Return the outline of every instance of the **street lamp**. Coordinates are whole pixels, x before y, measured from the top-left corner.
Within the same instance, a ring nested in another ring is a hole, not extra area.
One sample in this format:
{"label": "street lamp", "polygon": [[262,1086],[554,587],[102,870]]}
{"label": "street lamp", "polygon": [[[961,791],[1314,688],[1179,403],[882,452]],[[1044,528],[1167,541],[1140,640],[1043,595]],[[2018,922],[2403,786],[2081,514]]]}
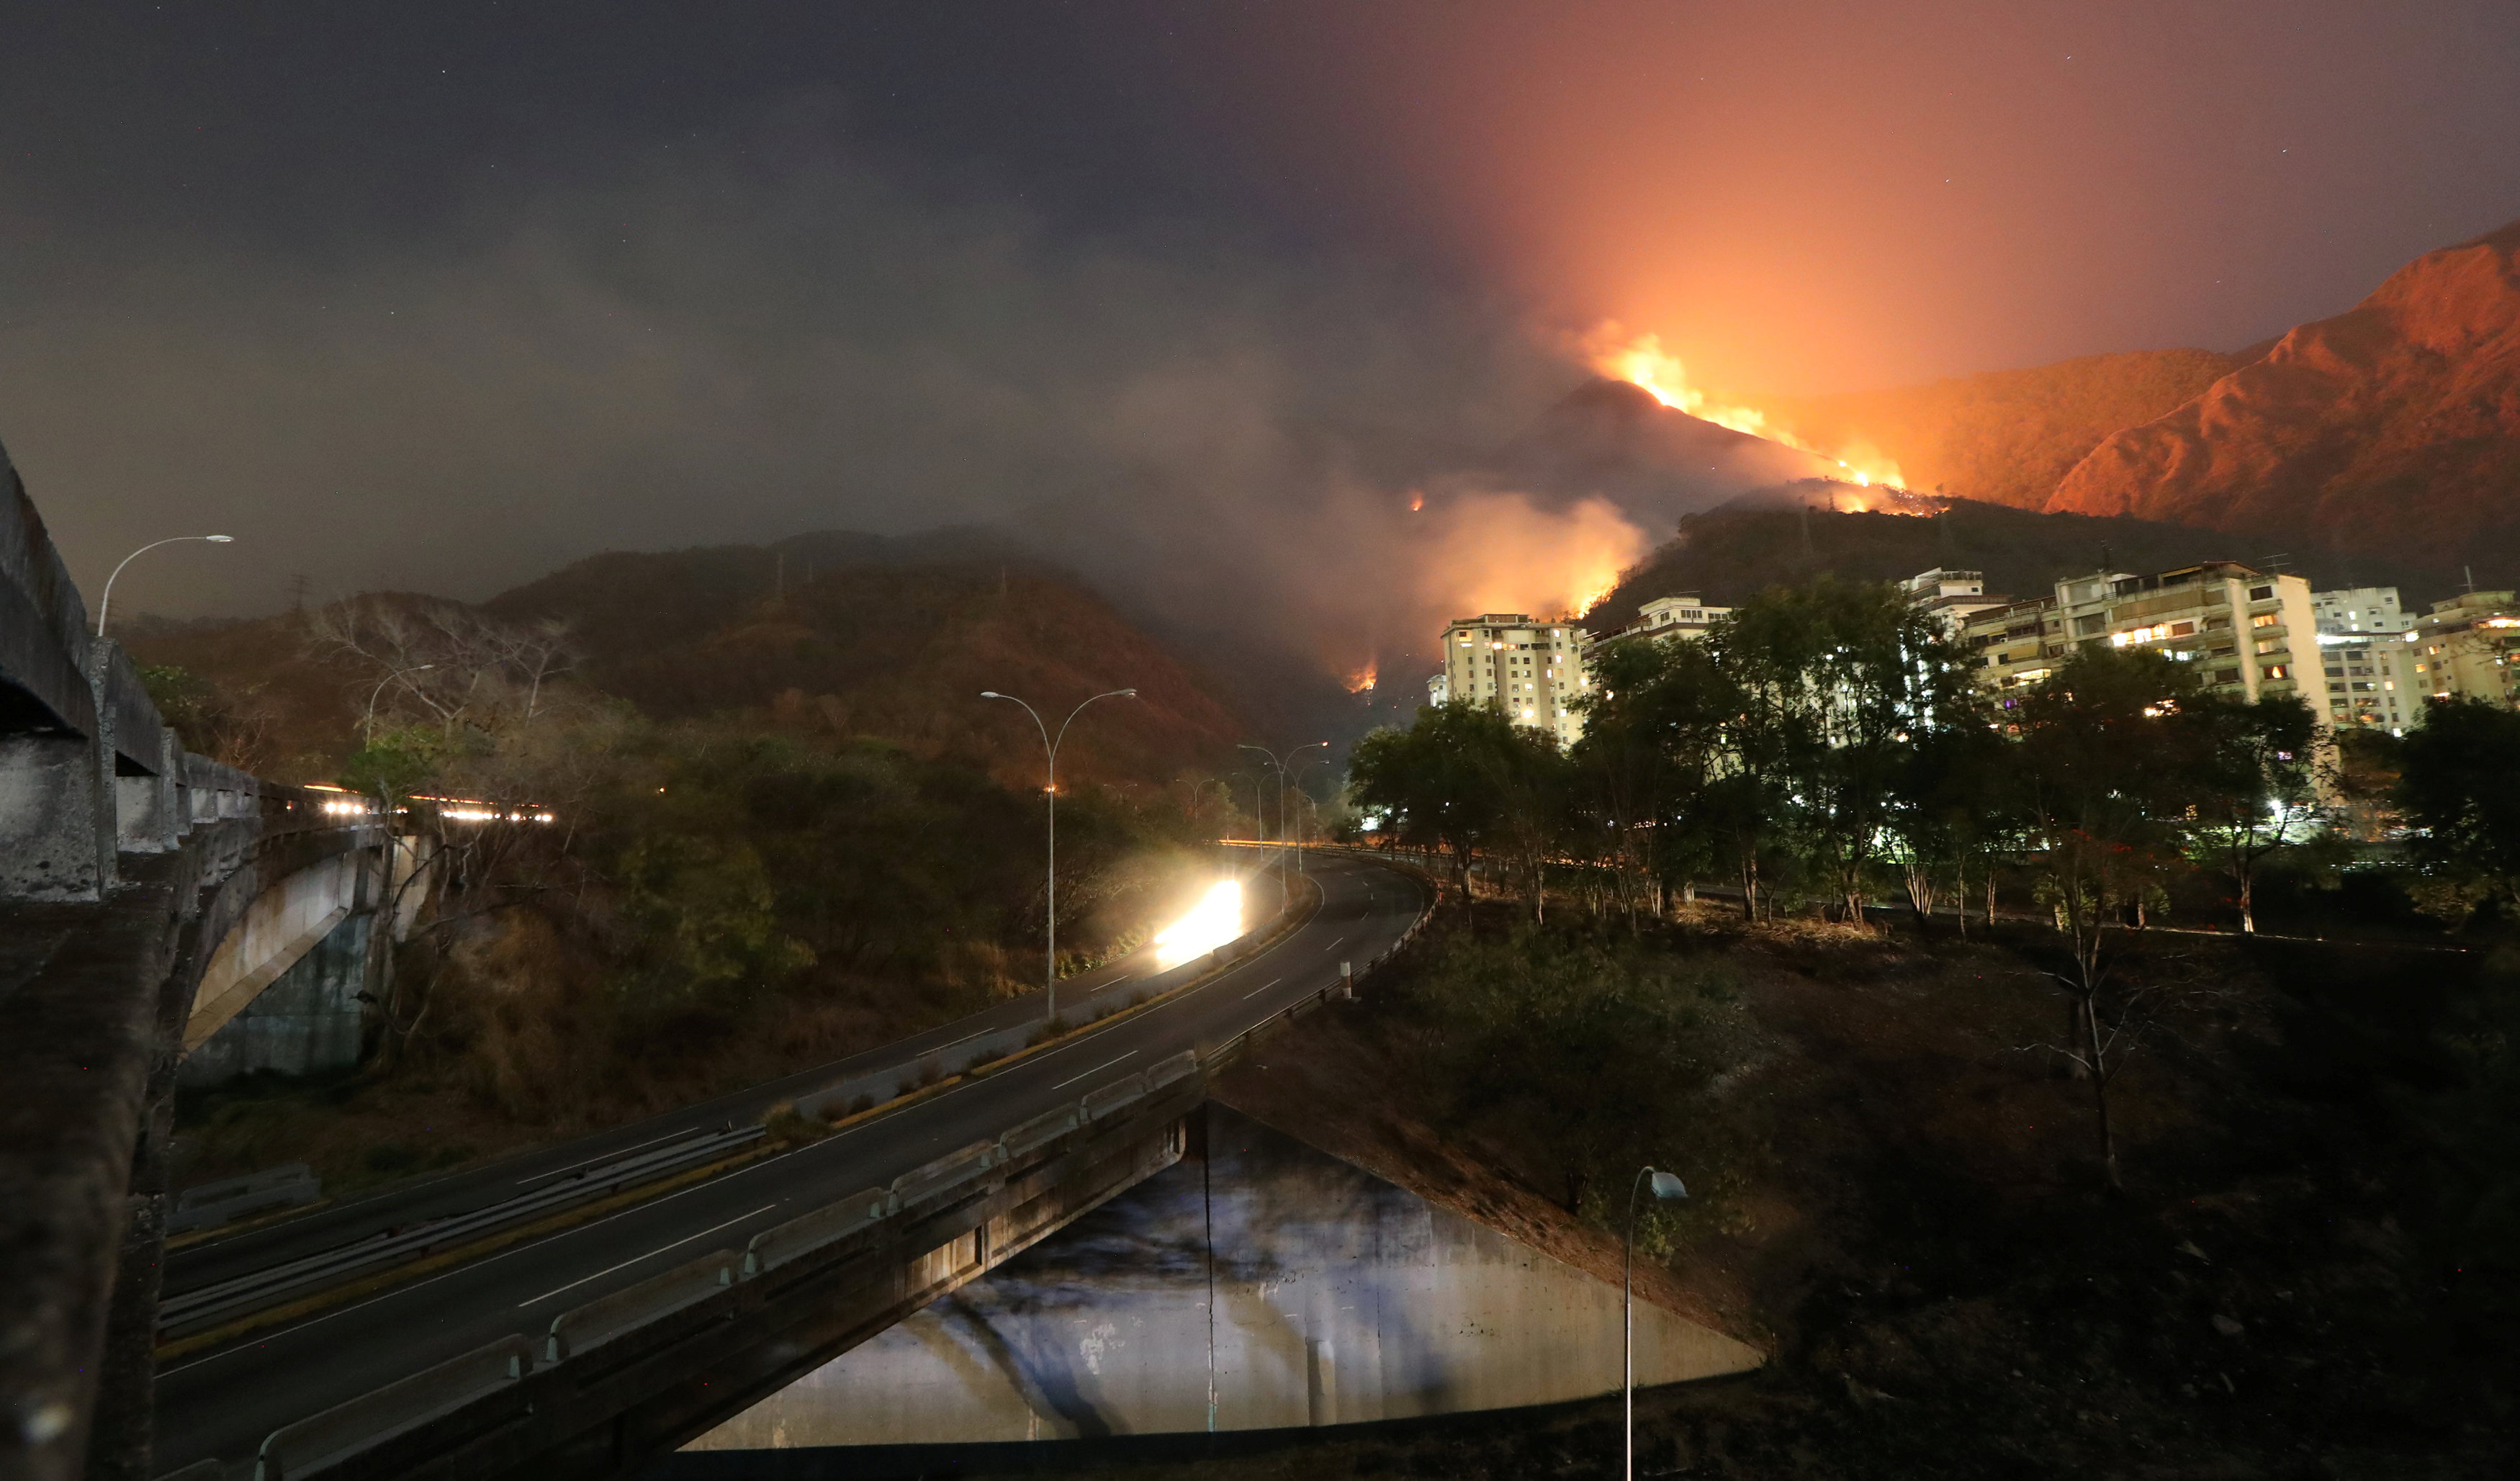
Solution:
{"label": "street lamp", "polygon": [[1038,712],[1021,698],[994,692],[982,692],[981,698],[1007,700],[1021,705],[1035,721],[1045,742],[1048,775],[1047,799],[1048,839],[1046,884],[1046,991],[1047,1020],[1056,1027],[1056,924],[1055,904],[1056,816],[1056,754],[1069,725],[1089,705],[1103,697],[1136,696],[1138,692],[1132,688],[1092,696],[1073,709],[1054,739]]}
{"label": "street lamp", "polygon": [[388,674],[374,688],[364,713],[363,728],[363,745],[371,745],[373,740],[373,721],[376,704],[383,687],[406,674],[432,669],[436,666],[432,663],[425,663],[404,668]]}
{"label": "street lamp", "polygon": [[187,541],[205,541],[211,543],[231,543],[234,537],[224,534],[170,537],[150,543],[130,553],[117,564],[110,575],[101,600],[98,615],[97,636],[104,637],[113,584],[125,566],[138,556],[165,544]]}
{"label": "street lamp", "polygon": [[[1284,797],[1287,762],[1300,752],[1317,746],[1326,747],[1330,744],[1327,740],[1290,748],[1282,758],[1261,746],[1242,742],[1238,748],[1253,750],[1268,758],[1277,771],[1280,784],[1282,849],[1281,870],[1282,887],[1286,874],[1283,847],[1288,838],[1285,823],[1285,806]],[[1265,844],[1265,829],[1261,829],[1263,835],[1261,842]]]}
{"label": "street lamp", "polygon": [[1658,1200],[1679,1200],[1688,1197],[1685,1186],[1677,1176],[1648,1167],[1642,1168],[1632,1184],[1628,1215],[1623,1280],[1623,1481],[1633,1481],[1633,1252],[1637,1195],[1649,1177],[1652,1194]]}

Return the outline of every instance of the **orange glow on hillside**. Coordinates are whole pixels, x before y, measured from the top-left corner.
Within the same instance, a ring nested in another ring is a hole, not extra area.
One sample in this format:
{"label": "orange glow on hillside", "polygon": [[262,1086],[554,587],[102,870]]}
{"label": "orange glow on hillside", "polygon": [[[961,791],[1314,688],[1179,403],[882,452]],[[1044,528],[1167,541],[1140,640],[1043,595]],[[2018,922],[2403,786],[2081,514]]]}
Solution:
{"label": "orange glow on hillside", "polygon": [[1371,661],[1349,673],[1342,682],[1350,694],[1370,693],[1375,689],[1378,676],[1378,660]]}
{"label": "orange glow on hillside", "polygon": [[1905,487],[1905,478],[1896,463],[1862,450],[1827,451],[1813,446],[1753,408],[1717,402],[1689,383],[1683,363],[1664,351],[1657,334],[1629,335],[1618,323],[1605,321],[1581,341],[1589,364],[1598,374],[1635,383],[1666,406],[1728,428],[1829,459],[1857,485],[1868,487],[1876,483]]}

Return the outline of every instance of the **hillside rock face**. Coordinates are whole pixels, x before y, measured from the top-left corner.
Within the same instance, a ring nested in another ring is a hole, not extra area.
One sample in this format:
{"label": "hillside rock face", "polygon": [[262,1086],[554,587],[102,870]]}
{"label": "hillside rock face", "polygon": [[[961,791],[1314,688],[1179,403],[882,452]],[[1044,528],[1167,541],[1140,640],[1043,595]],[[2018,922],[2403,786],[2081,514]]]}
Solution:
{"label": "hillside rock face", "polygon": [[1912,489],[2034,510],[2043,508],[2064,474],[2112,434],[2170,413],[2250,359],[2196,348],[2090,355],[2034,368],[1989,372],[1887,389],[1762,400],[1761,407],[1814,446],[1873,450],[1898,464]]}
{"label": "hillside rock face", "polygon": [[2194,399],[2156,420],[2114,433],[2065,475],[2044,506],[2051,512],[2137,516],[2221,529],[2297,530],[2295,538],[2330,550],[2385,553],[2430,562],[2479,556],[2498,561],[2492,580],[2503,581],[2520,547],[2520,221],[2492,234],[2427,254],[2399,271],[2351,312],[2295,328],[2260,360],[2226,375]]}

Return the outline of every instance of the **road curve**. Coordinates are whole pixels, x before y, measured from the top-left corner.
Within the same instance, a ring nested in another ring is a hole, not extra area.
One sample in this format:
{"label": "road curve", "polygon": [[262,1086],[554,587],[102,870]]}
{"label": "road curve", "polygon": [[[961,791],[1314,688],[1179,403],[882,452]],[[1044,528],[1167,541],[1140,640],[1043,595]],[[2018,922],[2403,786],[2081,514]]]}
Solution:
{"label": "road curve", "polygon": [[[761,1230],[894,1178],[947,1151],[983,1139],[1186,1049],[1219,1044],[1336,980],[1342,960],[1364,963],[1389,947],[1419,914],[1426,897],[1416,877],[1363,858],[1316,856],[1311,865],[1324,899],[1313,919],[1273,947],[1189,992],[998,1071],[804,1146],[662,1197],[252,1336],[233,1347],[170,1364],[158,1380],[156,1467],[159,1474],[206,1458],[241,1462],[272,1429],[514,1332],[539,1335],[555,1315],[714,1248],[738,1247]],[[537,1154],[527,1177],[613,1151],[635,1139],[635,1127]],[[377,1208],[362,1203],[327,1222],[338,1231],[374,1222]],[[307,1235],[292,1234],[252,1240],[257,1251],[298,1252]],[[184,1263],[231,1274],[241,1255]],[[520,1163],[500,1165],[499,1176],[513,1180]]]}

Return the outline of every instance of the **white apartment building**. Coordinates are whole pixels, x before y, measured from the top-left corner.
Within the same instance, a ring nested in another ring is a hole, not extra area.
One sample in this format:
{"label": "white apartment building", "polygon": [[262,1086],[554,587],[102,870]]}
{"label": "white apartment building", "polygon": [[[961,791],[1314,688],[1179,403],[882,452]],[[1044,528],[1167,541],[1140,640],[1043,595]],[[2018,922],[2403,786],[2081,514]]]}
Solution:
{"label": "white apartment building", "polygon": [[2315,593],[2312,598],[2328,696],[2325,721],[2333,727],[2375,728],[2398,734],[2420,722],[2420,705],[2427,687],[2418,682],[2418,658],[2404,638],[2416,619],[2403,610],[2397,587],[2365,587]]}
{"label": "white apartment building", "polygon": [[2313,609],[2320,632],[2334,635],[2378,634],[2397,636],[2414,625],[2414,617],[2402,608],[2399,590],[2394,587],[2362,587],[2313,593]]}
{"label": "white apartment building", "polygon": [[2520,593],[2504,591],[2472,591],[2432,605],[2430,612],[2413,623],[2406,638],[2415,691],[2431,697],[2466,696],[2520,708]]}
{"label": "white apartment building", "polygon": [[1987,594],[1982,571],[1938,568],[1914,575],[1902,584],[1910,602],[1935,615],[1953,637],[1962,637],[1970,617],[1978,612],[2011,605],[2009,596]]}
{"label": "white apartment building", "polygon": [[2052,595],[1985,608],[1963,619],[1963,641],[1981,655],[1979,680],[2000,696],[2046,679],[2075,649],[2099,645],[2149,648],[2195,667],[2208,687],[2253,700],[2272,695],[2298,694],[2319,717],[2331,714],[2328,686],[2308,582],[2299,576],[2266,574],[2235,562],[2215,561],[2153,575],[2102,573],[2057,581]]}
{"label": "white apartment building", "polygon": [[1514,724],[1550,733],[1562,747],[1581,735],[1582,717],[1571,701],[1589,689],[1590,680],[1583,660],[1584,633],[1574,622],[1536,621],[1526,613],[1488,613],[1453,620],[1444,633],[1445,669],[1428,681],[1430,700],[1444,702],[1434,696],[1480,703],[1506,714]]}

